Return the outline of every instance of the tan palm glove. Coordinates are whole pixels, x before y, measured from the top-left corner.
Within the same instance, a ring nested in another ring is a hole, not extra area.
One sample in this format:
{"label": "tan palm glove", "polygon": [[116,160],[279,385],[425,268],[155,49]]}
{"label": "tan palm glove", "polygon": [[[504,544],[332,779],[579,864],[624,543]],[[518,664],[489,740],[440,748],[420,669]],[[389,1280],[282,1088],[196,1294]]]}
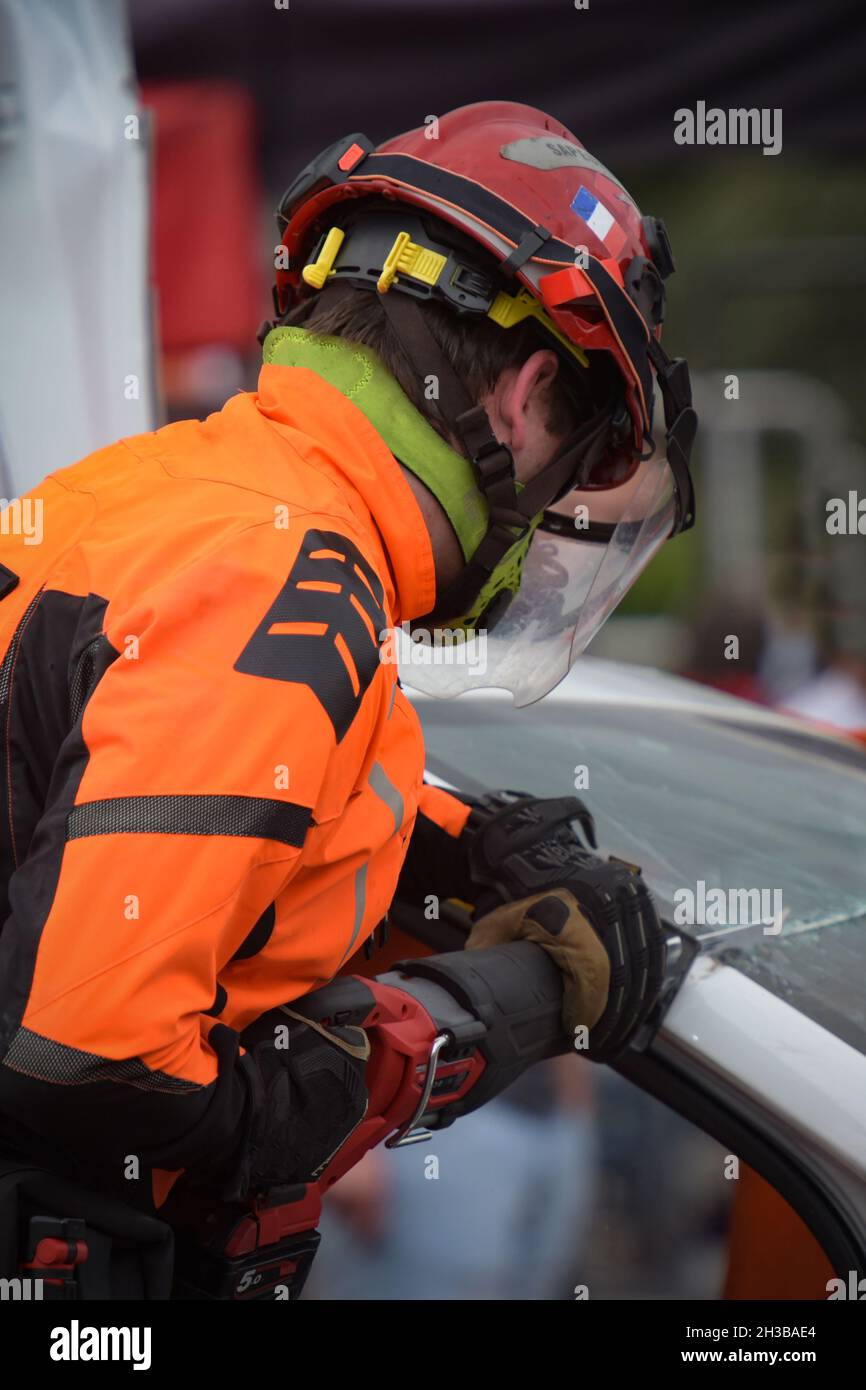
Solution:
{"label": "tan palm glove", "polygon": [[562,1013],[563,1026],[568,1036],[572,1036],[579,1026],[591,1028],[601,1016],[607,1003],[610,979],[610,961],[602,942],[580,910],[576,899],[567,889],[555,889],[504,904],[480,919],[473,927],[466,944],[466,949],[479,949],[520,940],[528,940],[541,946],[553,959],[565,977]]}

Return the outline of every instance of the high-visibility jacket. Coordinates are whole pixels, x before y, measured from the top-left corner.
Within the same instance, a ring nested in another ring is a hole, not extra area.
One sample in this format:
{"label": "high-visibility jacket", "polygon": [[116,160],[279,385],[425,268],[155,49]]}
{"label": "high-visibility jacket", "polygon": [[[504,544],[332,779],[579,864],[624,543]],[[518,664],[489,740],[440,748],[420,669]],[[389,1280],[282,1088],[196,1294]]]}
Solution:
{"label": "high-visibility jacket", "polygon": [[248,1098],[238,1076],[238,1031],[265,1011],[305,993],[338,973],[386,914],[420,803],[428,795],[432,815],[456,836],[468,808],[422,786],[424,751],[419,719],[378,649],[385,629],[429,611],[434,601],[434,558],[421,512],[395,458],[359,409],[309,369],[264,366],[256,393],[240,393],[204,422],[186,421],[119,442],[60,472],[4,513],[0,549],[0,762],[4,792],[0,806],[0,1116],[16,1116],[56,1151],[119,1165],[129,1153],[163,1169],[203,1168],[235,1139]]}

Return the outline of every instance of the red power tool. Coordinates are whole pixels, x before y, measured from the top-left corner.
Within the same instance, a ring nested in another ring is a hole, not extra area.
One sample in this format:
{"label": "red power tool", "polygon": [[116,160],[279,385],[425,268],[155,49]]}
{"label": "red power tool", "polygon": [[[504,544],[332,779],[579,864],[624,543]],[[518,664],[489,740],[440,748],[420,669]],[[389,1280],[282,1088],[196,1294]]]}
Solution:
{"label": "red power tool", "polygon": [[[311,1183],[277,1189],[245,1207],[195,1206],[192,1196],[168,1217],[177,1232],[176,1297],[243,1299],[296,1298],[300,1293],[316,1248],[323,1194],[371,1148],[384,1141],[390,1148],[427,1137],[505,1090],[528,1066],[571,1050],[561,1022],[563,976],[543,948],[526,941],[479,950],[462,950],[471,920],[446,903],[432,933],[411,896],[398,906],[398,924],[435,950],[452,944],[459,949],[401,962],[372,980],[343,976],[292,1003],[291,1012],[314,1025],[364,1028],[372,1047],[364,1075],[369,1100],[364,1117]],[[459,877],[472,883],[477,918],[501,902],[516,901],[556,886],[569,887],[601,939],[633,937],[635,970],[644,987],[627,989],[632,958],[612,962],[612,978],[619,994],[645,998],[633,1017],[612,1009],[613,1023],[604,1015],[589,1036],[598,1057],[598,1036],[613,1057],[633,1036],[636,1046],[646,1046],[697,949],[661,927],[638,867],[588,851],[573,828],[578,822],[588,842],[595,847],[594,821],[584,804],[573,796],[542,800],[518,792],[500,792],[476,799],[460,844],[466,844],[469,859]],[[246,1043],[271,1029],[280,1011],[256,1021],[240,1041]]]}
{"label": "red power tool", "polygon": [[561,1022],[562,976],[550,957],[535,944],[521,942],[484,950],[462,951],[401,962],[392,970],[369,981],[357,976],[342,977],[292,1003],[293,1011],[314,1023],[364,1028],[372,1046],[364,1075],[369,1097],[365,1116],[313,1182],[280,1188],[246,1206],[215,1208],[189,1196],[176,1228],[177,1241],[175,1297],[191,1299],[258,1300],[298,1298],[320,1239],[316,1230],[326,1190],[381,1141],[390,1148],[424,1139],[499,1094],[532,1064],[570,1050]]}

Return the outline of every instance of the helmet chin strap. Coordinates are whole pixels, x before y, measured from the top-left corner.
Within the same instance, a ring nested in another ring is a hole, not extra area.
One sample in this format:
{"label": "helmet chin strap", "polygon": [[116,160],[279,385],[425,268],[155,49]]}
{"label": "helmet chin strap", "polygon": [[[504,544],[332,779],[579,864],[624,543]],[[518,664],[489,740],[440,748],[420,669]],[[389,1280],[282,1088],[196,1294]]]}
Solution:
{"label": "helmet chin strap", "polygon": [[695,519],[695,496],[689,467],[690,457],[698,426],[698,417],[693,407],[688,366],[683,358],[671,359],[656,338],[651,335],[648,344],[648,355],[654,367],[662,396],[665,416],[667,459],[676,483],[677,514],[674,533],[691,528]]}

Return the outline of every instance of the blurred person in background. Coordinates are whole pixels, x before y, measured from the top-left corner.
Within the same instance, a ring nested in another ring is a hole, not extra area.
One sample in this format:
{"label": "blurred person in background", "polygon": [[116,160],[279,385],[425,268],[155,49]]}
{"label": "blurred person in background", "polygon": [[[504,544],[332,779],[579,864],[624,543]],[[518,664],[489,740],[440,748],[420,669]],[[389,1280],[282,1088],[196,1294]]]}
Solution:
{"label": "blurred person in background", "polygon": [[573,1285],[581,1274],[587,1231],[597,1189],[597,1141],[593,1078],[589,1068],[570,1056],[532,1068],[500,1097],[477,1113],[405,1150],[375,1149],[330,1191],[322,1224],[323,1241],[306,1296],[332,1300],[550,1300],[574,1298]]}
{"label": "blurred person in background", "polygon": [[825,725],[866,736],[866,557],[864,553],[864,538],[858,535],[835,535],[828,538],[822,557],[823,569],[815,620],[819,666],[813,677],[783,700],[783,707],[789,712]]}
{"label": "blurred person in background", "polygon": [[784,710],[824,725],[856,733],[866,732],[866,650],[859,654],[830,645],[826,650],[825,663],[816,676],[784,701]]}
{"label": "blurred person in background", "polygon": [[761,662],[767,640],[767,624],[764,614],[757,605],[730,593],[718,593],[703,600],[691,627],[689,647],[682,673],[689,678],[736,696],[763,704],[768,703],[768,696],[760,675]]}

